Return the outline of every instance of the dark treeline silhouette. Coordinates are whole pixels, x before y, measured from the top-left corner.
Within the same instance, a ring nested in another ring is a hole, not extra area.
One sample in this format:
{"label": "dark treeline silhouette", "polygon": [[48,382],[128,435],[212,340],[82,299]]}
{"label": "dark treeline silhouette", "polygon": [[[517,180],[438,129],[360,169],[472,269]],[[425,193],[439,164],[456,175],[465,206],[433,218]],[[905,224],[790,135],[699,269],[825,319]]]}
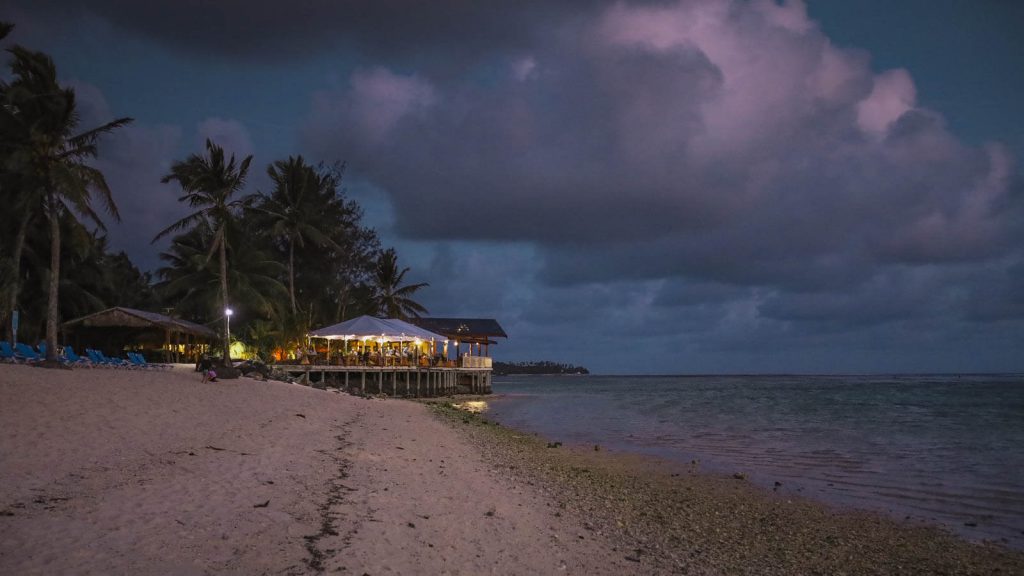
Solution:
{"label": "dark treeline silhouette", "polygon": [[[227,331],[225,309],[232,308],[231,335],[267,355],[271,349],[302,344],[309,329],[365,314],[408,317],[428,312],[414,297],[426,284],[403,284],[407,268],[400,268],[394,249],[383,249],[375,231],[362,223],[362,210],[342,189],[344,164],[310,163],[298,155],[266,164],[271,189],[245,193],[250,169],[257,169],[252,156],[237,159],[210,140],[203,150],[173,163],[163,180],[189,209],[188,215],[159,232],[153,241],[170,238],[170,246],[159,256],[164,265],[153,274],[140,272],[124,252],[112,253],[107,244],[104,221],[93,209],[98,204],[115,223],[121,218],[103,174],[89,163],[100,154],[103,137],[128,125],[132,120],[126,117],[86,131],[79,127],[74,90],[58,84],[56,66],[48,55],[18,46],[7,47],[10,76],[0,83],[0,199],[0,316],[6,340],[12,338],[11,311],[21,313],[17,340],[34,343],[45,337],[52,357],[58,346],[59,323],[116,305],[162,312]],[[12,25],[0,22],[0,41],[10,33]],[[228,341],[219,348],[226,359]]]}
{"label": "dark treeline silhouette", "polygon": [[589,374],[589,370],[584,367],[548,361],[518,362],[503,362],[497,361],[493,363],[493,372],[497,375],[530,374]]}

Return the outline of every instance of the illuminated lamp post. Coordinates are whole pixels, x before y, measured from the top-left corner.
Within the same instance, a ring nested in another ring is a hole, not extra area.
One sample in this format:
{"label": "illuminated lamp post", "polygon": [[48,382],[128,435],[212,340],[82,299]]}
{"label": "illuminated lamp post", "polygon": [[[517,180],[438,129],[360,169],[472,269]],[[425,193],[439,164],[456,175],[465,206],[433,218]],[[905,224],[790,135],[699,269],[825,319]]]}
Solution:
{"label": "illuminated lamp post", "polygon": [[233,314],[233,310],[230,308],[225,308],[226,326],[226,340],[228,352],[228,356],[227,361],[230,362],[230,344],[231,346],[230,337],[230,319]]}

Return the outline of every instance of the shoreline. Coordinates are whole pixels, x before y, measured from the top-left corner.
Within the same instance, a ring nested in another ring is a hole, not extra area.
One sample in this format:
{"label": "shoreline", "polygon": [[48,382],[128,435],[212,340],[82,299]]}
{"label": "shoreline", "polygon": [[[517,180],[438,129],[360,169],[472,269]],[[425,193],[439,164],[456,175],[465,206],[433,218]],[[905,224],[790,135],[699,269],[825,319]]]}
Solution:
{"label": "shoreline", "polygon": [[817,378],[712,379],[690,383],[676,378],[660,380],[650,385],[638,379],[589,380],[578,385],[553,379],[533,384],[525,380],[500,382],[498,391],[517,394],[489,402],[489,415],[503,424],[568,442],[576,442],[688,463],[696,459],[704,471],[727,474],[746,473],[752,482],[836,506],[877,511],[900,520],[909,518],[939,525],[971,541],[991,540],[1016,550],[1024,550],[1024,487],[1020,473],[1023,455],[1018,449],[1024,430],[1012,408],[1022,400],[1020,380],[986,377],[973,380],[921,377],[904,380],[883,379],[823,381]]}
{"label": "shoreline", "polygon": [[894,572],[913,574],[983,574],[1024,572],[1024,552],[990,541],[972,542],[942,527],[922,520],[898,520],[881,512],[827,503],[808,496],[772,490],[748,481],[746,477],[704,472],[698,467],[647,455],[557,444],[534,433],[505,427],[481,414],[469,413],[442,402],[433,402],[434,412],[474,440],[490,459],[506,467],[517,481],[544,485],[569,514],[576,515],[606,536],[630,542],[639,560],[646,560],[655,571],[692,573],[765,574],[826,573],[871,574]]}

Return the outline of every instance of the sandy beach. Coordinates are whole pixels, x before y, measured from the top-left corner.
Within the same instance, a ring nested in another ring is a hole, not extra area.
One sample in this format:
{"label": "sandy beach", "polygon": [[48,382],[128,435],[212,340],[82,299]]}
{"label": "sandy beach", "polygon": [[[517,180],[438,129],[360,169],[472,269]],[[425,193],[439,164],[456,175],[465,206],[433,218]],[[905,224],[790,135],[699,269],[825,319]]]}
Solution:
{"label": "sandy beach", "polygon": [[199,375],[184,368],[167,373],[100,369],[52,370],[2,365],[0,373],[0,574],[304,574],[326,572],[385,574],[467,574],[622,573],[626,560],[603,543],[551,508],[543,494],[511,480],[482,459],[478,449],[415,402],[369,400],[285,383],[243,379],[202,384]]}
{"label": "sandy beach", "polygon": [[504,428],[442,405],[362,398],[290,384],[243,379],[202,384],[199,375],[184,367],[168,372],[97,370],[49,370],[3,364],[0,379],[0,574],[605,574],[642,573],[736,574],[801,573],[1011,574],[1024,572],[1024,554],[995,546],[967,543],[939,530],[777,497],[738,479],[712,477],[638,457],[547,447],[547,441]]}

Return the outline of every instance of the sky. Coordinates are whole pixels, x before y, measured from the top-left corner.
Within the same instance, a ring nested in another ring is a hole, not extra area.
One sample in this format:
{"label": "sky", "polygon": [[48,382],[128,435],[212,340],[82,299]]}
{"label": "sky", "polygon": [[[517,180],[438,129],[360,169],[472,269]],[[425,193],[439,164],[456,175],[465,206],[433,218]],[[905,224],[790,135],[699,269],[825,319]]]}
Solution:
{"label": "sky", "polygon": [[366,210],[365,219],[398,254],[411,282],[429,282],[420,299],[433,316],[495,317],[510,335],[491,350],[498,360],[550,360],[584,365],[597,373],[753,373],[1024,372],[1024,74],[1024,3],[1007,0],[789,0],[523,0],[516,2],[433,2],[300,0],[268,2],[0,0],[0,17],[17,25],[9,40],[53,55],[63,82],[76,88],[84,126],[130,115],[136,123],[103,142],[97,164],[106,174],[124,221],[109,224],[110,242],[146,271],[159,265],[152,235],[185,213],[175,188],[158,180],[209,137],[237,155],[255,155],[248,191],[266,190],[265,165],[297,153],[315,161],[347,162],[346,189]]}

